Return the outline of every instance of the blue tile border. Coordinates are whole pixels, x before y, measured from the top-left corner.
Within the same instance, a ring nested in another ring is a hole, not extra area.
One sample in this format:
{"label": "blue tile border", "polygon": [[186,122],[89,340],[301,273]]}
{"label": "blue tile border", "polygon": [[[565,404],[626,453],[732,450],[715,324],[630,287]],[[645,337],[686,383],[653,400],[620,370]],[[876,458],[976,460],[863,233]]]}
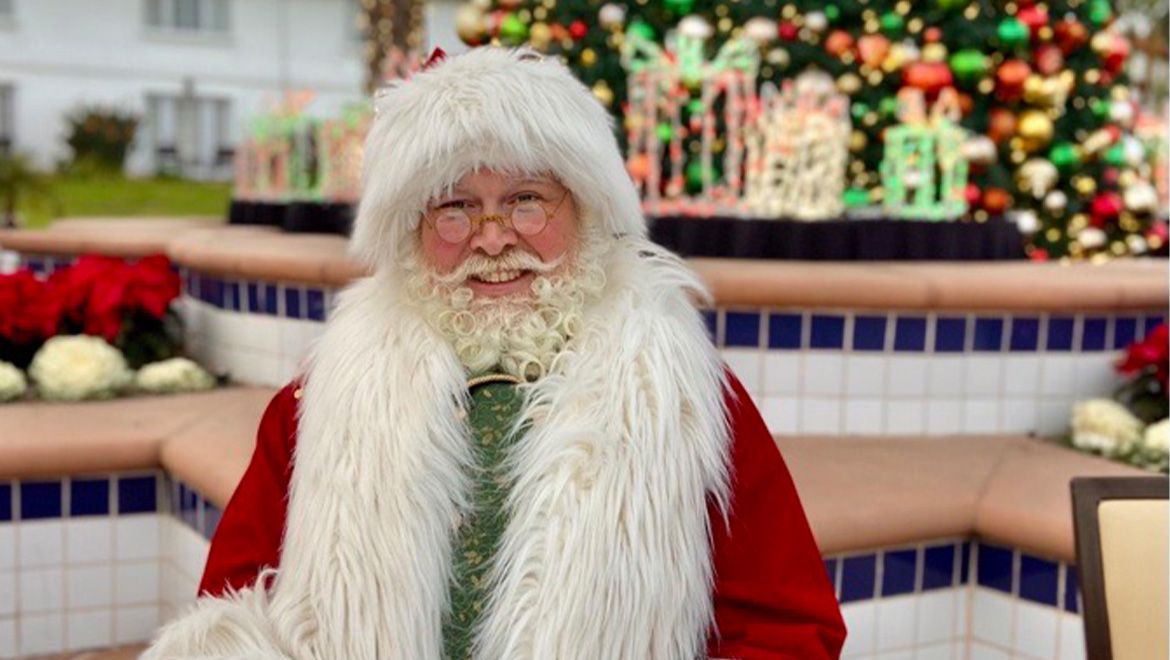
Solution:
{"label": "blue tile border", "polygon": [[[722,348],[758,348],[766,350],[824,350],[896,353],[1001,353],[1005,354],[1095,352],[1121,349],[1167,319],[1165,312],[1072,315],[1068,314],[944,312],[937,315],[916,311],[892,311],[840,310],[720,308],[702,310],[710,336]],[[180,269],[186,295],[218,308],[243,313],[313,321],[326,321],[331,292],[323,287],[288,283],[236,280]]]}
{"label": "blue tile border", "polygon": [[1023,600],[1079,614],[1079,596],[1074,565],[1032,555],[1017,549],[977,540],[954,539],[929,542],[917,545],[882,548],[866,553],[854,553],[824,557],[824,565],[842,604],[951,588],[964,588],[973,580],[975,586],[992,589]]}

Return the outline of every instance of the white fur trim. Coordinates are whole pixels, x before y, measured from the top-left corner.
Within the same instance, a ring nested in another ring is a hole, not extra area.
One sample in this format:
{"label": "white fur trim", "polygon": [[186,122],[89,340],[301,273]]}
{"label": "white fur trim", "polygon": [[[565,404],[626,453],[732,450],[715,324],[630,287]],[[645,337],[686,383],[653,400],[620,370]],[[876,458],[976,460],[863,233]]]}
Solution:
{"label": "white fur trim", "polygon": [[[701,286],[680,261],[639,239],[617,241],[608,259],[609,282],[603,301],[586,310],[584,329],[555,362],[552,373],[532,386],[524,414],[532,426],[512,451],[514,485],[509,502],[510,518],[492,574],[492,599],[477,636],[477,658],[692,658],[701,654],[713,616],[708,497],[726,509],[728,439],[722,366],[688,297]],[[457,411],[466,398],[464,374],[451,349],[405,305],[395,302],[392,284],[375,276],[346,291],[314,357],[305,386],[281,567],[255,635],[239,645],[241,655],[255,650],[256,638],[272,642],[266,652],[298,658],[379,658],[425,660],[441,658],[441,621],[446,604],[453,522],[467,505],[468,438]],[[163,633],[165,648],[193,648],[201,637],[233,639],[220,628],[247,624],[256,613],[230,617],[197,615],[219,607],[209,603]]]}

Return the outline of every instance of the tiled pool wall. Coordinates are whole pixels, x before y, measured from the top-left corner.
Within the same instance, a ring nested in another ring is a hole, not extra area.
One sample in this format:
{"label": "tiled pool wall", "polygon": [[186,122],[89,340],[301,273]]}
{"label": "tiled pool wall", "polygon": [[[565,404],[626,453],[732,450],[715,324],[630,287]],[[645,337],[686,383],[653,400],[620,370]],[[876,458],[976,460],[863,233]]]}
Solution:
{"label": "tiled pool wall", "polygon": [[[704,312],[713,338],[729,366],[743,382],[773,433],[795,435],[930,435],[996,433],[1056,434],[1065,431],[1073,403],[1091,397],[1109,396],[1119,383],[1112,367],[1121,349],[1166,318],[1166,309],[1116,314],[1025,314],[1015,313],[721,308]],[[184,270],[183,310],[190,352],[216,370],[247,383],[281,386],[295,375],[333,305],[334,290],[295,284],[230,280]]]}
{"label": "tiled pool wall", "polygon": [[0,481],[0,658],[27,657],[148,640],[160,623],[194,600],[212,532],[219,518],[219,510],[185,486],[156,471]]}
{"label": "tiled pool wall", "polygon": [[[188,486],[156,471],[0,482],[0,659],[100,647],[149,639],[155,629],[193,601],[221,511]],[[844,658],[1005,658],[1078,660],[1085,657],[1075,570],[1068,564],[977,540],[955,538],[825,557],[824,564],[836,590],[849,631]]]}
{"label": "tiled pool wall", "polygon": [[849,632],[842,658],[855,659],[913,658],[918,659],[999,658],[1082,660],[1085,656],[1078,587],[1074,566],[977,540],[946,539],[913,545],[827,557],[824,563],[836,589]]}

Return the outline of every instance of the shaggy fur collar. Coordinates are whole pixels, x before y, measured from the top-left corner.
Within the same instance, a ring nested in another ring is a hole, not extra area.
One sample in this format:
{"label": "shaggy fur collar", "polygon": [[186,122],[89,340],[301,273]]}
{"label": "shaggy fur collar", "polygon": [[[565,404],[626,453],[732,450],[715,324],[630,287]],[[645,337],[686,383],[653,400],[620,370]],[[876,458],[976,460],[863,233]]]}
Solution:
{"label": "shaggy fur collar", "polygon": [[[687,659],[701,656],[713,616],[709,500],[726,510],[728,438],[721,363],[689,298],[702,287],[678,259],[635,237],[616,241],[608,263],[606,296],[586,311],[584,329],[559,356],[550,375],[530,387],[522,418],[531,425],[509,456],[514,483],[509,502],[509,519],[495,563],[489,605],[477,635],[477,658],[630,658]],[[465,375],[451,350],[408,306],[396,301],[393,284],[376,276],[346,290],[311,363],[304,391],[281,566],[269,590],[251,589],[225,599],[206,599],[165,630],[148,657],[221,656],[429,660],[440,658],[454,524],[469,502],[466,469],[470,461],[468,431],[459,413],[467,398]]]}

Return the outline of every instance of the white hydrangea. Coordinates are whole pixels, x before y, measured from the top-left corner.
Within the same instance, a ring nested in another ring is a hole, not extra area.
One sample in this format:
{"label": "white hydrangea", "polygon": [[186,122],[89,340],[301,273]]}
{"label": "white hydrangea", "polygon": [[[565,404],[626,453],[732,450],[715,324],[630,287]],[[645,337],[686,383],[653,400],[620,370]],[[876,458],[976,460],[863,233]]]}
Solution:
{"label": "white hydrangea", "polygon": [[1100,453],[1106,456],[1115,456],[1123,453],[1141,441],[1143,428],[1142,422],[1120,404],[1110,399],[1093,399],[1076,404],[1073,411],[1072,422],[1072,444],[1081,449]]}
{"label": "white hydrangea", "polygon": [[71,336],[57,336],[49,339],[35,355],[29,369],[29,374],[37,386],[40,396],[47,400],[70,401],[111,398],[129,385],[132,379],[132,374],[121,352],[99,337],[83,335]]}
{"label": "white hydrangea", "polygon": [[5,362],[0,362],[0,402],[10,401],[20,397],[27,391],[27,383],[23,372],[12,364]]}
{"label": "white hydrangea", "polygon": [[177,357],[145,365],[136,373],[135,384],[140,391],[155,393],[174,393],[199,391],[212,388],[215,384],[215,378],[196,363],[186,358]]}
{"label": "white hydrangea", "polygon": [[1170,454],[1170,419],[1164,419],[1147,427],[1144,434],[1143,444],[1145,448],[1151,450],[1164,454]]}

